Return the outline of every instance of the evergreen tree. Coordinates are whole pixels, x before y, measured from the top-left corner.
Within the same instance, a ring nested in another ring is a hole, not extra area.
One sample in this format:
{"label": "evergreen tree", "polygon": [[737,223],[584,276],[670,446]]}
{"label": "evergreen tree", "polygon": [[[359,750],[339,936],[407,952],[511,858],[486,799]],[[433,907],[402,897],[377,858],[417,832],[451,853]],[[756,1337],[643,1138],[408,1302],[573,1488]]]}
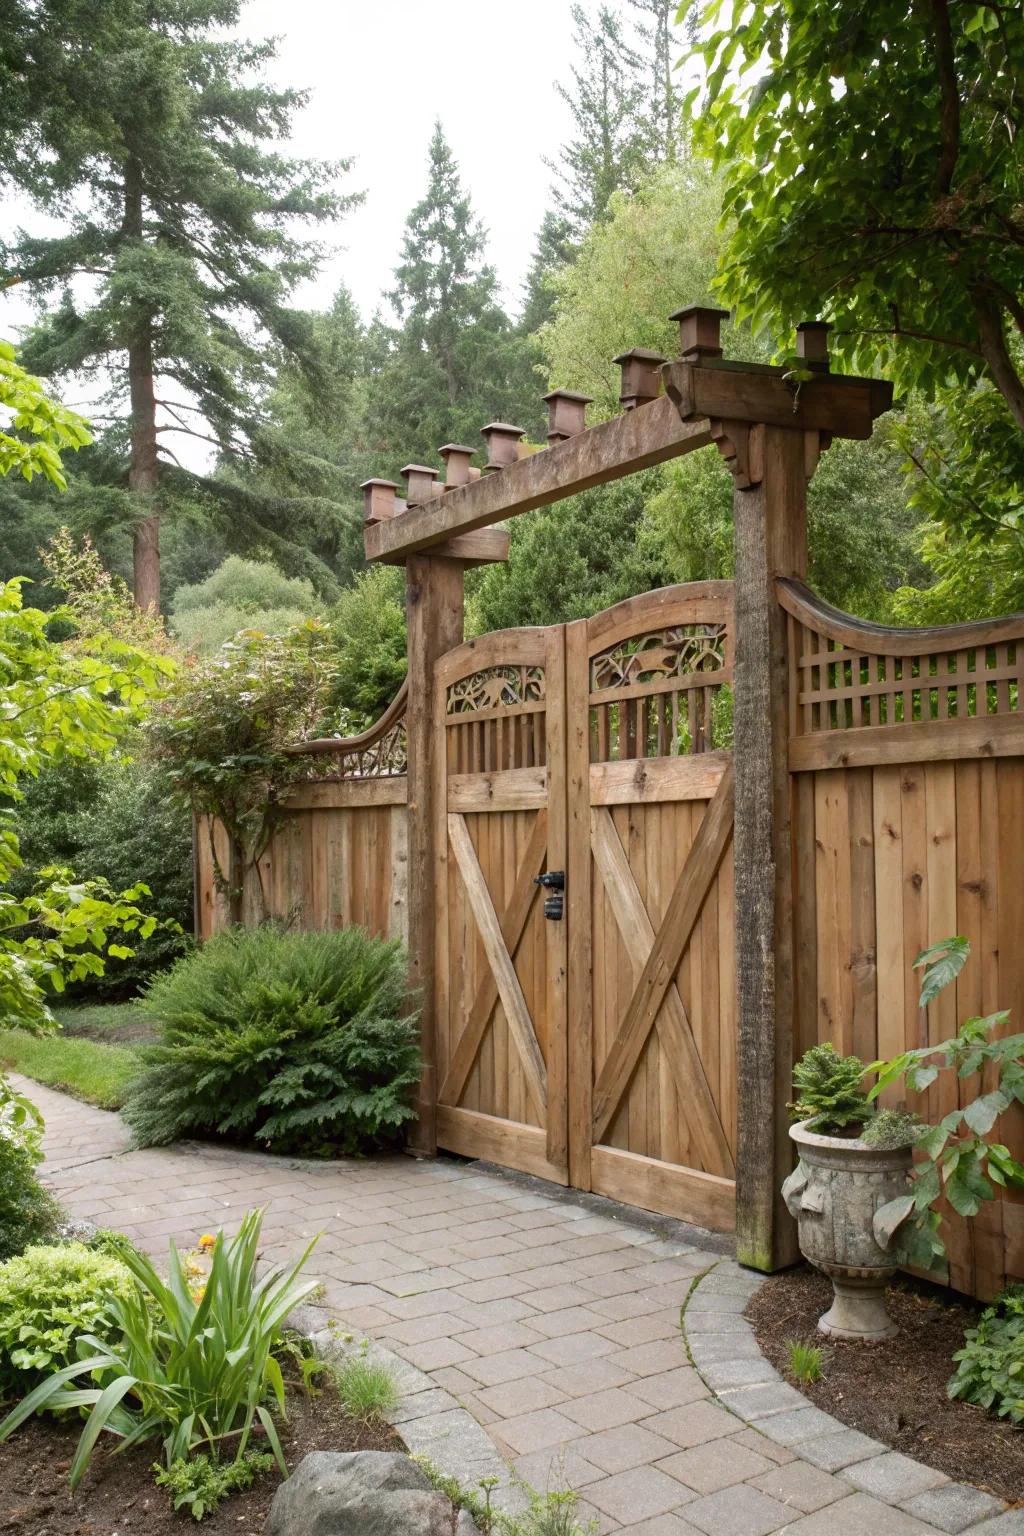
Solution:
{"label": "evergreen tree", "polygon": [[563,147],[559,162],[547,162],[558,178],[556,201],[575,238],[581,238],[592,224],[603,216],[613,192],[634,185],[642,169],[646,152],[640,127],[644,99],[641,56],[627,41],[623,18],[607,5],[601,5],[593,19],[580,3],[573,6],[571,12],[582,62],[571,69],[572,84],[555,86],[570,109],[575,137]]}
{"label": "evergreen tree", "polygon": [[[128,486],[135,514],[134,569],[136,602],[156,608],[160,598],[160,521],[165,502],[167,435],[183,434],[211,441],[224,456],[246,454],[259,427],[273,347],[313,376],[321,362],[309,318],[284,307],[294,284],[315,272],[321,252],[312,238],[293,231],[335,217],[350,202],[330,189],[347,166],[288,160],[265,146],[286,135],[303,93],[266,85],[261,72],[274,56],[274,44],[227,41],[221,34],[238,23],[240,0],[10,0],[1,43],[0,78],[17,82],[18,122],[0,115],[0,176],[66,225],[58,236],[20,236],[0,248],[6,284],[27,283],[38,295],[59,297],[25,348],[35,370],[48,374],[112,375],[115,409],[130,419]],[[273,524],[283,510],[269,502],[253,512]]]}
{"label": "evergreen tree", "polygon": [[680,156],[682,145],[681,137],[683,96],[677,85],[676,55],[677,43],[673,25],[679,10],[678,0],[629,0],[629,4],[638,15],[637,26],[641,42],[640,56],[647,69],[649,94],[646,111],[640,110],[641,123],[646,121],[649,157],[655,160],[674,160]]}
{"label": "evergreen tree", "polygon": [[370,395],[369,434],[387,461],[376,469],[396,471],[408,460],[435,462],[438,447],[447,441],[479,443],[479,429],[491,419],[514,420],[529,407],[532,419],[517,423],[529,429],[537,417],[540,392],[532,378],[524,343],[499,304],[497,277],[485,260],[485,234],[471,207],[441,125],[437,122],[430,146],[427,192],[408,217],[395,288],[388,296],[399,324],[377,320],[370,335],[374,372]]}
{"label": "evergreen tree", "polygon": [[551,282],[552,275],[572,259],[573,249],[569,222],[564,216],[552,210],[546,210],[538,232],[534,253],[524,286],[524,304],[519,324],[523,334],[530,335],[552,318],[555,297]]}

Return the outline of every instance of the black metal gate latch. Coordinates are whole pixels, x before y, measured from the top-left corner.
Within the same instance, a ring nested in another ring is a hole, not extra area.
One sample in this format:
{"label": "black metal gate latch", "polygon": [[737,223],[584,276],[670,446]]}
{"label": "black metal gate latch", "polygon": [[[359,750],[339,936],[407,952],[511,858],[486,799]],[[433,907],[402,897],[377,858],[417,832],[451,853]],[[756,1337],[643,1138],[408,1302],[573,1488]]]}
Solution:
{"label": "black metal gate latch", "polygon": [[534,882],[553,894],[546,896],[544,903],[544,917],[552,921],[562,921],[564,914],[564,903],[565,875],[564,871],[557,870],[546,872],[535,878]]}

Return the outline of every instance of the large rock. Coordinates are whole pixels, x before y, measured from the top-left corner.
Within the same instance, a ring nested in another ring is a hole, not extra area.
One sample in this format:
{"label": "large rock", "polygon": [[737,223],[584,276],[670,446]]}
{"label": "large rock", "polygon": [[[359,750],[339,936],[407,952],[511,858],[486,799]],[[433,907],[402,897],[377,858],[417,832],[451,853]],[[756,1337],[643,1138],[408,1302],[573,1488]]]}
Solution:
{"label": "large rock", "polygon": [[424,1472],[407,1456],[399,1453],[365,1452],[344,1453],[327,1451],[308,1454],[274,1496],[267,1530],[268,1536],[456,1536],[472,1536],[473,1522],[459,1524],[449,1498],[433,1490]]}

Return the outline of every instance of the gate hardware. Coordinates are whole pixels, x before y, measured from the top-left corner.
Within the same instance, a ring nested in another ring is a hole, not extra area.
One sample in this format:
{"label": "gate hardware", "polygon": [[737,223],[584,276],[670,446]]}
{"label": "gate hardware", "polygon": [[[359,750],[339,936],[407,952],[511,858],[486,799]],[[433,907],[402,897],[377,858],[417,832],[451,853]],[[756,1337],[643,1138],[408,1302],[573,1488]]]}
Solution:
{"label": "gate hardware", "polygon": [[534,883],[554,893],[544,899],[544,917],[552,921],[562,921],[564,913],[564,903],[565,875],[564,871],[548,871],[534,879]]}

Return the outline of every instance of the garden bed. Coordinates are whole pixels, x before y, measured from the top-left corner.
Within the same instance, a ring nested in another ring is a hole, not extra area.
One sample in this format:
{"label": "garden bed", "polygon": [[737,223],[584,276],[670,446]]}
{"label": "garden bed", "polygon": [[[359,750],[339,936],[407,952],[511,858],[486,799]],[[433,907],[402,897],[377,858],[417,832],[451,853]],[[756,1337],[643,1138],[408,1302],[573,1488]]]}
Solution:
{"label": "garden bed", "polygon": [[[0,1532],[14,1536],[172,1536],[194,1529],[217,1536],[233,1533],[262,1533],[279,1480],[276,1470],[264,1476],[249,1491],[231,1497],[197,1526],[187,1512],[173,1513],[167,1492],[154,1486],[152,1465],[158,1458],[158,1447],[152,1444],[121,1456],[105,1449],[95,1455],[88,1473],[74,1496],[68,1489],[68,1470],[81,1430],[81,1423],[33,1419],[0,1447]],[[347,1415],[332,1391],[313,1399],[298,1397],[290,1405],[290,1422],[280,1426],[282,1444],[289,1467],[293,1470],[304,1455],[317,1450],[401,1450],[404,1446],[395,1431],[385,1424],[360,1424]]]}
{"label": "garden bed", "polygon": [[[887,1291],[888,1310],[901,1331],[893,1340],[871,1343],[826,1339],[817,1332],[817,1320],[830,1304],[832,1289],[828,1278],[805,1266],[767,1279],[745,1310],[766,1358],[815,1404],[848,1425],[960,1481],[970,1482],[1010,1502],[1024,1501],[1024,1431],[967,1403],[947,1398],[946,1386],[954,1370],[952,1354],[963,1346],[965,1329],[975,1323],[980,1309],[968,1301],[922,1283],[905,1280]],[[821,1345],[823,1356],[823,1379],[811,1384],[792,1381],[787,1344],[792,1339]]]}

